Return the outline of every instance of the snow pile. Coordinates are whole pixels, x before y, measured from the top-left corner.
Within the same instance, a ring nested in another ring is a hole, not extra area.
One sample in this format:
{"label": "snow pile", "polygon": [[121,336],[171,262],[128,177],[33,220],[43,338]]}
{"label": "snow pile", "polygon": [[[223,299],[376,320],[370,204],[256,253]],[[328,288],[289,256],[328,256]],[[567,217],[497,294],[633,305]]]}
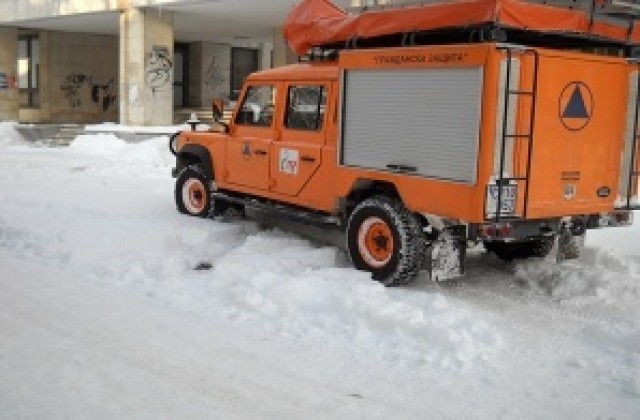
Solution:
{"label": "snow pile", "polygon": [[123,152],[127,147],[127,143],[123,140],[120,139],[113,134],[83,134],[78,136],[77,136],[69,146],[69,150],[82,154],[97,156],[102,156],[108,159],[112,159]]}
{"label": "snow pile", "polygon": [[16,144],[20,144],[24,143],[24,139],[16,129],[17,123],[12,121],[0,121],[0,146],[12,145]]}
{"label": "snow pile", "polygon": [[632,259],[623,257],[603,249],[586,247],[583,252],[581,259],[577,261],[568,261],[558,264],[551,260],[534,260],[517,263],[515,274],[517,280],[566,304],[577,306],[600,305],[606,305],[637,314],[640,319],[640,266]]}
{"label": "snow pile", "polygon": [[[339,341],[379,359],[420,367],[438,366],[454,370],[465,369],[481,360],[493,360],[503,347],[501,335],[493,326],[478,318],[477,314],[439,294],[388,288],[371,281],[369,274],[335,266],[340,257],[336,248],[315,246],[307,241],[276,230],[260,231],[251,223],[226,225],[210,222],[211,226],[200,225],[198,229],[184,228],[160,240],[154,238],[156,253],[151,246],[137,247],[141,250],[134,255],[126,253],[121,258],[99,263],[90,270],[98,281],[123,283],[130,287],[140,288],[147,295],[162,296],[163,300],[186,311],[204,312],[233,321],[249,322],[258,325],[270,335],[320,341]],[[211,271],[194,271],[201,262],[211,264]]]}
{"label": "snow pile", "polygon": [[168,176],[170,169],[174,164],[175,159],[168,149],[168,137],[164,136],[157,137],[137,143],[128,143],[113,134],[84,134],[77,137],[65,151],[76,158],[73,168],[79,171],[87,170],[102,174],[141,176]]}
{"label": "snow pile", "polygon": [[341,339],[379,356],[411,363],[463,367],[480,359],[492,358],[501,346],[501,336],[490,326],[463,308],[452,308],[452,304],[444,296],[427,293],[417,293],[399,289],[390,289],[371,281],[369,275],[355,272],[351,269],[330,268],[336,264],[336,250],[332,248],[315,248],[305,241],[276,231],[259,233],[248,237],[243,244],[230,252],[214,266],[211,281],[216,296],[224,296],[233,316],[272,320],[281,331],[300,336],[312,333],[327,339]]}
{"label": "snow pile", "polygon": [[[190,131],[191,129],[189,125],[185,123],[171,126],[138,126],[124,125],[113,123],[100,123],[102,124],[87,125],[84,130],[88,133],[130,133],[159,134],[170,135],[178,131]],[[197,131],[205,131],[211,127],[206,124],[201,124],[197,126]]]}

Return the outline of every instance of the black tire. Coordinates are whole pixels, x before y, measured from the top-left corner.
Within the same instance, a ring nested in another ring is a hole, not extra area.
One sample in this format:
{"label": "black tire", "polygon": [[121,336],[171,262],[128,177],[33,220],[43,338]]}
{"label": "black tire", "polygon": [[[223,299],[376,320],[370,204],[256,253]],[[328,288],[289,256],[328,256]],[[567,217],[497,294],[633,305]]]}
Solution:
{"label": "black tire", "polygon": [[515,259],[524,259],[533,257],[542,258],[546,257],[551,251],[556,237],[552,236],[546,237],[547,236],[523,241],[515,241],[511,242],[497,241],[489,241],[484,243],[485,248],[489,251],[494,253],[499,259],[506,261],[511,261]]}
{"label": "black tire", "polygon": [[182,213],[197,217],[207,218],[212,216],[213,210],[210,181],[205,174],[204,169],[199,164],[192,164],[183,168],[180,172],[177,177],[175,189],[175,200],[178,211]]}
{"label": "black tire", "polygon": [[404,207],[400,201],[386,196],[377,196],[362,201],[353,211],[350,216],[347,227],[347,247],[351,261],[357,269],[370,272],[373,279],[389,286],[394,286],[407,284],[414,280],[421,268],[424,257],[424,241],[422,237],[422,230],[417,218]]}
{"label": "black tire", "polygon": [[175,146],[175,142],[177,138],[177,137],[183,132],[179,131],[170,136],[169,143],[169,149],[171,153],[175,156],[177,156],[177,152]]}
{"label": "black tire", "polygon": [[234,221],[242,220],[246,218],[246,210],[244,205],[236,203],[229,203],[216,200],[214,204],[216,209],[215,212],[216,217],[218,215],[222,216],[222,220],[231,222]]}

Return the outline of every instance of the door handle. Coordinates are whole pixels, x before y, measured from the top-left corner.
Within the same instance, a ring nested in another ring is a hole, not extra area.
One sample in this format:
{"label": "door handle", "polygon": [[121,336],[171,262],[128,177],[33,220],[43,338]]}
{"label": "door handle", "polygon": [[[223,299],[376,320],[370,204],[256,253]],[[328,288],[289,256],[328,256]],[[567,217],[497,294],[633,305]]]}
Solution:
{"label": "door handle", "polygon": [[254,151],[254,154],[264,156],[262,155],[267,155],[267,151],[260,149],[258,149]]}
{"label": "door handle", "polygon": [[315,157],[303,155],[301,158],[301,161],[304,162],[311,163],[316,161]]}
{"label": "door handle", "polygon": [[414,166],[403,165],[395,164],[388,164],[385,166],[389,169],[401,172],[417,172],[417,168]]}

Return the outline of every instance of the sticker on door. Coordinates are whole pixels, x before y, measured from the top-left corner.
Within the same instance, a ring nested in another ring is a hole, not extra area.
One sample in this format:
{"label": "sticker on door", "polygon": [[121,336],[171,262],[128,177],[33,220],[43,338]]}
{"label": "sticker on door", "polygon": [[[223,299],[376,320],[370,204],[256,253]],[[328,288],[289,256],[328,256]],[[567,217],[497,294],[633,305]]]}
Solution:
{"label": "sticker on door", "polygon": [[295,175],[298,173],[299,155],[298,150],[288,149],[280,149],[279,160],[279,171],[288,174]]}

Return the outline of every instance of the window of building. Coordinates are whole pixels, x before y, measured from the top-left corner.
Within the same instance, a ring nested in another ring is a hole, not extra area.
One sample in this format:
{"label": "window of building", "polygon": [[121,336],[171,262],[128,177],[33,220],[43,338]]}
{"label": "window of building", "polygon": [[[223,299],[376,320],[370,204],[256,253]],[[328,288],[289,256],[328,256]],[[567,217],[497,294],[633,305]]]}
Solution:
{"label": "window of building", "polygon": [[297,130],[316,131],[321,130],[324,117],[326,105],[326,90],[321,86],[293,86],[289,88],[287,110],[285,120],[285,127],[291,129]]}
{"label": "window of building", "polygon": [[244,100],[236,118],[236,123],[242,125],[247,125],[267,127],[271,125],[275,111],[275,99],[276,91],[275,86],[269,85],[262,85],[260,86],[250,86],[247,90]]}
{"label": "window of building", "polygon": [[39,40],[37,35],[21,35],[18,40],[18,83],[21,107],[40,107],[39,97]]}

